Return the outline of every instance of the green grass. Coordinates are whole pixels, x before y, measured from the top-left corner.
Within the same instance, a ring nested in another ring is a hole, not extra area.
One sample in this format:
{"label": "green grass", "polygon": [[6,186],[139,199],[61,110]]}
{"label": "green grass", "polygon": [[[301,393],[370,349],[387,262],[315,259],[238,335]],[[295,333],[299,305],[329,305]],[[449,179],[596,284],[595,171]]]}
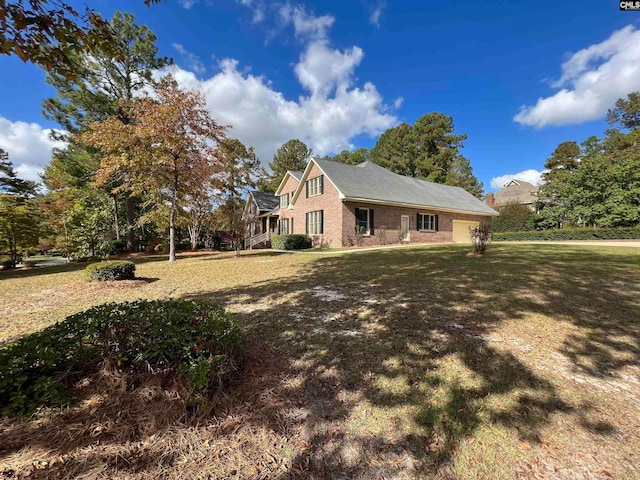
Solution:
{"label": "green grass", "polygon": [[[246,381],[203,429],[221,428],[215,442],[226,442],[230,452],[244,452],[223,462],[195,457],[197,451],[173,445],[171,465],[146,466],[148,475],[181,475],[180,465],[187,461],[221,477],[235,470],[239,478],[337,477],[362,478],[533,478],[553,472],[562,479],[610,474],[614,478],[640,478],[637,464],[640,351],[640,257],[634,248],[493,244],[485,257],[468,256],[469,246],[438,246],[341,254],[278,254],[256,251],[235,258],[233,252],[187,256],[170,266],[160,257],[137,260],[137,280],[93,285],[84,282],[82,271],[66,265],[21,272],[0,272],[0,337],[7,339],[28,333],[98,303],[146,298],[207,298],[224,306],[241,321],[251,354]],[[101,460],[86,461],[86,448],[27,444],[9,451],[10,465],[63,452],[77,460],[77,476],[106,475],[127,477],[126,472],[105,466],[117,456],[136,462],[130,441],[110,444],[113,451],[103,450]],[[187,438],[194,430],[176,425],[170,430],[171,438]],[[241,426],[225,428],[230,418]],[[170,434],[164,430],[152,433],[157,437]],[[158,458],[166,458],[167,452],[157,451]]]}

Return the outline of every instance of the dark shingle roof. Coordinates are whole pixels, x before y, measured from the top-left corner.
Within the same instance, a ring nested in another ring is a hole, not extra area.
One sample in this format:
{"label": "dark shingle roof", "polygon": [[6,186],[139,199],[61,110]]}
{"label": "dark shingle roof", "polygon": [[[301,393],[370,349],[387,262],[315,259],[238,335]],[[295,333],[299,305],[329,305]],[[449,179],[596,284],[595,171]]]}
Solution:
{"label": "dark shingle roof", "polygon": [[256,191],[250,191],[251,194],[255,200],[261,213],[267,211],[271,211],[279,207],[279,198],[275,195],[271,193]]}
{"label": "dark shingle roof", "polygon": [[303,172],[293,171],[288,171],[296,180],[300,181],[303,175]]}
{"label": "dark shingle roof", "polygon": [[346,198],[352,198],[393,203],[399,203],[424,207],[451,209],[472,213],[497,216],[497,212],[462,188],[430,182],[396,174],[371,162],[367,162],[354,166],[321,159],[313,159],[324,172],[329,179]]}

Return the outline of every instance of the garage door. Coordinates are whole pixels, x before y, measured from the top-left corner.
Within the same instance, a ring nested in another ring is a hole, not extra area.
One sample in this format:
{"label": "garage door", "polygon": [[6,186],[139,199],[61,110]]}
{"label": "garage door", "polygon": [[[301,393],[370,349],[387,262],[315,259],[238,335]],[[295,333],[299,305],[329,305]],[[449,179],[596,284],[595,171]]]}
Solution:
{"label": "garage door", "polygon": [[456,243],[471,243],[469,232],[470,227],[479,227],[479,222],[457,220],[453,220],[453,241]]}

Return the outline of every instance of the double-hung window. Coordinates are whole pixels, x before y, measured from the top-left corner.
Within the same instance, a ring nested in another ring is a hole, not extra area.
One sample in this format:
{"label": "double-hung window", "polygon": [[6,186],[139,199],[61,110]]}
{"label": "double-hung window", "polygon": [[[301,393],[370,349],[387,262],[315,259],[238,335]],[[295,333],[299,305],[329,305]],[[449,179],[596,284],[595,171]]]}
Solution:
{"label": "double-hung window", "polygon": [[288,207],[289,203],[289,193],[281,195],[280,196],[280,208],[284,208]]}
{"label": "double-hung window", "polygon": [[323,175],[307,180],[306,185],[306,189],[307,197],[310,197],[323,194],[324,190],[324,186]]}
{"label": "double-hung window", "polygon": [[417,213],[417,229],[424,231],[438,231],[438,216],[433,214],[429,214]]}
{"label": "double-hung window", "polygon": [[367,208],[355,208],[356,226],[357,230],[358,228],[358,233],[361,233],[365,235],[372,235],[374,232],[374,210]]}
{"label": "double-hung window", "polygon": [[283,218],[279,220],[280,224],[279,233],[282,235],[290,234],[291,233],[289,229],[289,219],[287,218]]}
{"label": "double-hung window", "polygon": [[319,211],[308,212],[306,215],[306,233],[310,235],[318,235],[323,234],[323,210],[317,210]]}

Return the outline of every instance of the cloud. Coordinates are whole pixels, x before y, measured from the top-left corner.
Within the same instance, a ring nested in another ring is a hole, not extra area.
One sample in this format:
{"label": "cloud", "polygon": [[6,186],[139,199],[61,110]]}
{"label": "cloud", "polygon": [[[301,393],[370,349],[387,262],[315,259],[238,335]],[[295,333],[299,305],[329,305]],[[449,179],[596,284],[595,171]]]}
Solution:
{"label": "cloud", "polygon": [[332,26],[336,18],[330,15],[316,16],[306,11],[304,7],[300,5],[293,5],[287,3],[280,6],[278,11],[281,20],[285,25],[289,24],[293,24],[296,36],[306,40],[322,40],[327,38],[328,31]]}
{"label": "cloud", "polygon": [[20,178],[36,181],[40,181],[39,174],[43,172],[43,168],[51,159],[52,148],[63,148],[66,143],[50,140],[49,135],[52,129],[45,129],[36,123],[28,123],[20,121],[13,122],[0,115],[0,147],[7,152]]}
{"label": "cloud", "polygon": [[383,12],[386,2],[381,1],[372,10],[369,19],[370,23],[378,28],[380,27],[380,18]]}
{"label": "cloud", "polygon": [[562,76],[550,85],[560,91],[546,98],[539,98],[534,106],[521,106],[519,113],[514,116],[514,121],[526,126],[543,127],[549,125],[564,125],[577,124],[601,118],[605,115],[608,109],[613,107],[617,99],[625,97],[631,92],[640,90],[640,32],[632,24],[615,32],[605,41],[590,46],[573,54],[562,64]]}
{"label": "cloud", "polygon": [[528,182],[534,185],[540,185],[544,183],[541,175],[545,172],[532,169],[513,174],[507,174],[490,179],[490,185],[492,189],[499,190],[510,181],[514,179]]}
{"label": "cloud", "polygon": [[265,18],[266,14],[266,6],[264,0],[235,0],[244,6],[245,6],[253,10],[253,23],[258,23],[262,22]]}
{"label": "cloud", "polygon": [[173,43],[172,46],[184,59],[188,68],[198,74],[203,74],[206,72],[206,68],[204,64],[198,56],[186,50],[181,44]]}
{"label": "cloud", "polygon": [[298,138],[313,148],[315,153],[321,155],[354,148],[349,139],[361,134],[376,135],[397,123],[397,119],[388,113],[381,96],[373,84],[367,82],[361,87],[352,87],[352,70],[339,69],[339,73],[325,77],[316,77],[313,83],[308,79],[311,94],[294,100],[287,99],[282,93],[273,89],[267,79],[239,69],[237,60],[225,59],[220,62],[220,72],[207,79],[198,79],[194,73],[177,67],[172,67],[171,71],[182,87],[199,90],[204,96],[213,116],[222,124],[231,125],[228,135],[239,139],[247,145],[253,146],[265,165],[270,160],[277,149],[289,139]]}
{"label": "cloud", "polygon": [[355,68],[362,60],[364,53],[361,48],[354,46],[342,52],[330,48],[326,40],[318,40],[310,43],[300,59],[294,70],[301,85],[307,89],[314,96],[319,95],[325,97],[335,90],[347,90],[351,83]]}
{"label": "cloud", "polygon": [[178,0],[178,2],[182,7],[186,9],[190,9],[196,2],[197,4],[197,0]]}
{"label": "cloud", "polygon": [[212,114],[221,124],[231,125],[228,136],[239,138],[245,145],[253,146],[264,164],[270,161],[276,150],[289,139],[296,138],[306,142],[318,156],[355,148],[350,140],[358,135],[367,134],[373,137],[396,124],[398,119],[390,113],[393,107],[384,104],[383,98],[372,83],[357,84],[355,71],[364,57],[363,49],[355,46],[341,50],[332,48],[328,36],[335,19],[332,15],[315,16],[302,6],[289,3],[269,4],[261,0],[235,0],[251,9],[262,8],[275,15],[280,28],[291,25],[296,36],[305,44],[293,71],[305,94],[290,100],[281,92],[274,89],[267,78],[252,74],[249,68],[240,68],[237,59],[225,59],[218,61],[220,72],[207,78],[198,78],[194,69],[174,67],[169,68],[182,87],[199,90],[203,95]]}
{"label": "cloud", "polygon": [[395,109],[399,109],[403,104],[404,103],[404,99],[401,95],[400,97],[397,97],[394,101],[394,107]]}

